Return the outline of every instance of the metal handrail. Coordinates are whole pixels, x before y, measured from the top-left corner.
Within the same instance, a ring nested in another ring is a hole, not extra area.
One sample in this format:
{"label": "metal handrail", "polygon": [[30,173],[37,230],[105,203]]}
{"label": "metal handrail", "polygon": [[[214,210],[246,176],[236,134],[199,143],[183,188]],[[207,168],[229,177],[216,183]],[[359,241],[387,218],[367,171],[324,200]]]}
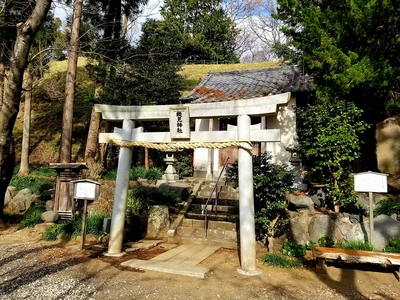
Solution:
{"label": "metal handrail", "polygon": [[[225,162],[214,185],[212,190],[206,202],[202,211],[202,214],[205,215],[205,224],[204,228],[205,232],[205,237],[207,237],[207,229],[208,221],[207,223],[208,209],[207,211],[208,204],[214,192],[215,191],[221,176],[224,170],[225,169],[229,159],[229,157],[228,157]],[[218,195],[218,193],[216,193],[215,202],[214,209],[215,207],[215,216],[217,213]]]}

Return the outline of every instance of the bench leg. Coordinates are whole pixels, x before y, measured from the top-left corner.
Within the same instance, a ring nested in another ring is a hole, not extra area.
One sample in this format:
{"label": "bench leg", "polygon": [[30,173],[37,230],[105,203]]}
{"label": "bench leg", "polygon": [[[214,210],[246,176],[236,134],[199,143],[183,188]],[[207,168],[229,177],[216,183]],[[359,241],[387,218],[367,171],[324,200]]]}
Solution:
{"label": "bench leg", "polygon": [[399,267],[398,269],[397,267],[397,271],[396,269],[393,273],[397,280],[400,281]]}
{"label": "bench leg", "polygon": [[316,258],[316,271],[317,273],[326,274],[327,272],[327,268],[325,263],[325,259],[321,258]]}

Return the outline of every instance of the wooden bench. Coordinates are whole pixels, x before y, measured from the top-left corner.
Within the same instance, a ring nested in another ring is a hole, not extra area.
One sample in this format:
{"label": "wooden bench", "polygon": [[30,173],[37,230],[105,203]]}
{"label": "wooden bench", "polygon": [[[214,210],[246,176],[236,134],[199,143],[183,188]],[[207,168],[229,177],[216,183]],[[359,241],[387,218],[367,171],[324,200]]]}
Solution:
{"label": "wooden bench", "polygon": [[357,250],[349,250],[337,248],[319,247],[312,247],[312,253],[313,257],[316,261],[316,273],[326,273],[327,271],[325,261],[328,260],[337,261],[335,262],[351,263],[378,264],[384,266],[393,266],[397,269],[393,272],[398,281],[400,281],[399,271],[400,261],[400,254],[396,253],[390,253],[369,251]]}

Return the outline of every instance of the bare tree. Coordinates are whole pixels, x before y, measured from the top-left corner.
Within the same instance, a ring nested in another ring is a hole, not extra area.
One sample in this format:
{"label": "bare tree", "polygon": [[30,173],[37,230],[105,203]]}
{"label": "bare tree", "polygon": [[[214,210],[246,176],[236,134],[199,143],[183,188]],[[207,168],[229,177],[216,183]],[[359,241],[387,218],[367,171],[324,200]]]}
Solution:
{"label": "bare tree", "polygon": [[274,51],[274,46],[277,42],[285,44],[286,38],[280,30],[281,25],[281,21],[275,19],[271,16],[277,11],[277,5],[276,0],[233,0],[225,2],[225,8],[228,12],[230,16],[241,30],[241,32],[236,42],[237,47],[236,51],[241,57],[242,62],[249,62],[274,60],[278,58]]}
{"label": "bare tree", "polygon": [[79,34],[81,23],[83,0],[75,0],[73,8],[73,19],[71,32],[70,45],[68,53],[68,63],[66,80],[65,91],[65,101],[63,110],[62,129],[60,149],[60,163],[67,163],[71,162],[72,140],[73,118],[73,109],[75,96],[77,69],[77,65],[79,54]]}
{"label": "bare tree", "polygon": [[29,51],[36,34],[45,20],[50,8],[52,0],[37,0],[31,14],[25,22],[18,23],[16,26],[17,30],[17,35],[10,59],[10,69],[7,78],[3,100],[0,110],[0,217],[2,216],[3,210],[5,193],[12,176],[15,163],[15,156],[14,139],[12,133],[15,122],[19,109],[20,99],[22,91],[23,76],[27,65]]}
{"label": "bare tree", "polygon": [[25,175],[29,174],[29,147],[30,135],[31,113],[32,94],[33,86],[33,76],[31,71],[28,66],[26,74],[25,89],[24,117],[23,120],[23,133],[22,140],[21,157],[20,168],[18,174],[21,175]]}

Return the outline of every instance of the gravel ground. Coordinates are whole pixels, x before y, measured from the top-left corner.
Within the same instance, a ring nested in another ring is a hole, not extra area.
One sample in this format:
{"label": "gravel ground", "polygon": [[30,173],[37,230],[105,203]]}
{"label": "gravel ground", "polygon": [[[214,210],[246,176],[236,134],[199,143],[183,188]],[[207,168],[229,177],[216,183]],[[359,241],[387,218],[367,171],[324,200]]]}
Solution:
{"label": "gravel ground", "polygon": [[92,247],[88,250],[79,250],[79,243],[65,244],[58,242],[31,241],[24,242],[24,237],[19,238],[14,233],[10,239],[0,233],[0,299],[129,299],[274,299],[279,300],[288,299],[333,299],[337,300],[354,299],[380,299],[391,300],[400,299],[399,283],[391,273],[363,271],[329,267],[326,275],[316,274],[313,268],[289,269],[273,268],[259,263],[262,275],[251,277],[240,275],[237,271],[239,264],[237,252],[232,250],[220,250],[201,263],[211,270],[206,279],[201,279],[155,272],[122,268],[119,263],[126,258],[111,258],[102,256],[102,248]]}

